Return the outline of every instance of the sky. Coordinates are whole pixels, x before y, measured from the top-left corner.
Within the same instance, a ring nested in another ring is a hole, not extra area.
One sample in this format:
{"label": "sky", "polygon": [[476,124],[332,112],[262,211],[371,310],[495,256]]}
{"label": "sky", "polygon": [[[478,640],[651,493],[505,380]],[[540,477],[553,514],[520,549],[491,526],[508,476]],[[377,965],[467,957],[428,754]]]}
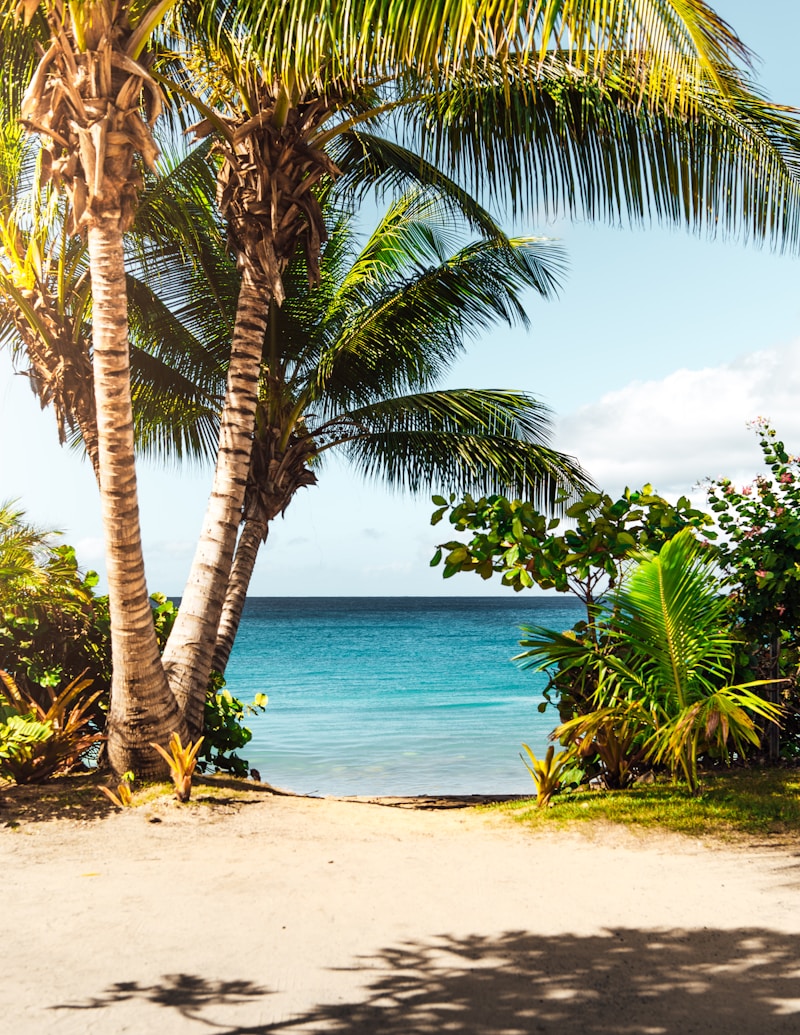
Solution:
{"label": "sky", "polygon": [[[800,452],[800,258],[730,241],[702,239],[680,230],[518,220],[508,231],[559,238],[568,251],[571,269],[557,301],[529,297],[530,331],[499,326],[474,343],[446,378],[447,387],[511,388],[530,392],[552,407],[555,447],[577,456],[597,484],[610,494],[648,482],[671,499],[684,492],[703,502],[702,479],[723,476],[748,482],[759,470],[760,452],[748,422],[761,415],[770,419],[791,452]],[[326,464],[318,486],[302,491],[275,525],[254,572],[251,595],[294,596],[506,594],[497,577],[487,582],[466,573],[447,580],[428,563],[438,543],[449,537],[446,525],[430,527],[431,499],[386,491],[333,461]],[[58,444],[52,414],[40,410],[24,378],[15,375],[8,356],[0,353],[0,500],[16,499],[36,524],[58,530],[76,547],[81,566],[104,572],[98,492],[88,463]],[[189,569],[211,482],[211,469],[139,466],[142,532],[150,590],[179,596]],[[795,47],[800,31],[800,8],[786,0],[769,4],[770,18],[750,0],[711,0],[758,57],[757,78],[772,100],[800,106]]]}

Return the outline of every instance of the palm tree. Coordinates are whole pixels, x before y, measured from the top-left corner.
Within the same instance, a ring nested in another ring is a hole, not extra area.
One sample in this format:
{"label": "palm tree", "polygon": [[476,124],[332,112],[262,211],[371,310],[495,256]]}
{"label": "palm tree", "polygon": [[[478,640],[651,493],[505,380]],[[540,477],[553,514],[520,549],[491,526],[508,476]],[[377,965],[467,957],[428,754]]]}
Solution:
{"label": "palm tree", "polygon": [[117,771],[133,769],[145,777],[163,768],[149,742],[166,742],[172,730],[186,735],[186,725],[166,680],[155,635],[145,579],[139,523],[134,456],[123,232],[131,225],[142,180],[138,159],[154,170],[157,151],[150,129],[162,106],[161,92],[141,61],[148,39],[175,0],[138,5],[112,0],[89,0],[79,5],[60,0],[26,0],[21,5],[4,4],[4,37],[8,32],[8,17],[14,8],[46,38],[47,45],[21,100],[22,123],[45,140],[39,158],[42,178],[63,191],[68,201],[67,233],[86,236],[92,301],[92,376],[96,425],[96,452],[105,538],[112,636],[113,681],[108,723],[108,755]]}
{"label": "palm tree", "polygon": [[[4,127],[0,139],[0,343],[10,347],[15,359],[24,357],[25,371],[42,406],[53,405],[60,442],[64,443],[69,432],[79,427],[88,455],[97,471],[97,448],[91,363],[83,337],[83,325],[88,305],[89,288],[85,246],[65,233],[64,207],[53,190],[46,193],[30,189],[37,178],[34,150],[19,121],[22,91],[15,75],[4,75],[0,84],[0,118]],[[32,41],[24,34],[0,35],[0,59],[4,66],[32,72],[36,62]]]}
{"label": "palm tree", "polygon": [[310,292],[306,264],[298,256],[284,275],[286,298],[282,307],[272,306],[265,346],[255,434],[241,528],[215,646],[213,668],[225,672],[258,552],[274,518],[285,511],[300,488],[315,485],[323,457],[334,448],[364,473],[401,488],[526,493],[551,509],[556,495],[585,487],[585,478],[573,460],[546,447],[548,419],[546,408],[521,392],[431,389],[464,348],[466,339],[500,321],[528,323],[518,292],[527,286],[547,298],[556,286],[562,263],[560,252],[550,243],[534,239],[509,240],[496,229],[493,238],[467,243],[451,254],[455,226],[435,192],[415,190],[395,201],[359,254],[353,254],[353,233],[348,219],[336,223],[322,257],[320,287]]}
{"label": "palm tree", "polygon": [[[318,187],[337,176],[348,158],[351,170],[386,172],[391,159],[401,159],[408,173],[421,170],[420,157],[455,173],[463,186],[483,183],[489,195],[509,198],[516,207],[536,201],[551,209],[641,218],[651,213],[692,227],[712,226],[795,243],[800,230],[799,181],[792,148],[798,139],[795,120],[755,96],[741,67],[749,55],[740,40],[704,3],[549,1],[537,5],[457,3],[434,9],[427,3],[368,2],[268,5],[244,1],[198,12],[206,43],[187,55],[184,94],[204,115],[195,128],[197,135],[215,134],[221,163],[217,196],[242,276],[216,470],[207,515],[177,620],[164,657],[172,688],[192,727],[199,716],[244,499],[258,397],[259,370],[271,303],[280,304],[285,294],[282,276],[295,250],[303,249],[311,278],[317,277],[317,255],[326,235]],[[384,136],[400,129],[401,144]]]}

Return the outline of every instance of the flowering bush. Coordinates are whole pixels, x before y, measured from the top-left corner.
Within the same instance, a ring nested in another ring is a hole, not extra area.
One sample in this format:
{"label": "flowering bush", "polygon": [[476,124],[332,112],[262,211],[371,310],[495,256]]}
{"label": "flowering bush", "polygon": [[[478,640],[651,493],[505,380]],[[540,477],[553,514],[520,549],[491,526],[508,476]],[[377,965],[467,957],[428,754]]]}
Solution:
{"label": "flowering bush", "polygon": [[[730,602],[732,618],[740,627],[746,646],[741,659],[742,678],[779,678],[786,680],[772,692],[787,708],[783,739],[783,754],[800,754],[800,713],[797,706],[797,675],[800,658],[800,458],[789,454],[774,430],[766,420],[760,419],[752,425],[757,434],[768,474],[756,477],[752,483],[737,489],[728,478],[708,483],[708,501],[724,537],[718,545],[719,561],[731,589]],[[777,744],[774,740],[771,754],[777,753]]]}
{"label": "flowering bush", "polygon": [[769,423],[761,419],[754,423],[769,476],[760,475],[750,484],[738,490],[727,478],[708,483],[708,501],[723,535],[718,547],[721,566],[726,573],[736,614],[745,626],[748,638],[764,648],[778,637],[795,644],[800,642],[800,460],[788,453]]}

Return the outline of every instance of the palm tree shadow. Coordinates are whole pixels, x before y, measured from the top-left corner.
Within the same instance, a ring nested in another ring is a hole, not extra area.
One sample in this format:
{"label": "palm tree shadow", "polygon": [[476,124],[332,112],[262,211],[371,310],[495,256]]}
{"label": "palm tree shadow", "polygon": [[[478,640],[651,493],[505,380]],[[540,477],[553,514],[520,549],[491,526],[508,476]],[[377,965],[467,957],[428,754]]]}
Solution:
{"label": "palm tree shadow", "polygon": [[262,1017],[270,1011],[265,1001],[271,990],[246,981],[216,982],[189,975],[172,975],[153,987],[130,982],[116,984],[101,995],[84,1003],[58,1006],[53,1009],[108,1009],[118,1002],[137,998],[179,1013],[222,1035],[266,1035],[273,1032],[302,1033],[321,1031],[350,1035],[425,1035],[446,1032],[458,1035],[523,1035],[540,1032],[580,1032],[584,1035],[683,1035],[687,1033],[793,1033],[800,1030],[800,937],[762,929],[652,931],[618,928],[590,936],[538,936],[525,932],[510,932],[501,936],[444,937],[392,947],[352,964],[368,987],[351,1001],[317,1005],[288,1018],[281,1008],[274,1020],[248,1026],[229,1026],[221,1019],[226,1007],[252,1002]]}
{"label": "palm tree shadow", "polygon": [[116,982],[99,995],[83,1002],[60,1004],[50,1008],[56,1010],[73,1010],[77,1011],[106,1010],[117,1004],[138,1000],[175,1011],[183,1017],[220,1027],[201,1015],[208,1007],[227,1007],[239,1005],[255,999],[260,999],[270,994],[268,989],[246,980],[212,980],[192,975],[180,973],[163,976],[156,984],[144,985],[135,981]]}

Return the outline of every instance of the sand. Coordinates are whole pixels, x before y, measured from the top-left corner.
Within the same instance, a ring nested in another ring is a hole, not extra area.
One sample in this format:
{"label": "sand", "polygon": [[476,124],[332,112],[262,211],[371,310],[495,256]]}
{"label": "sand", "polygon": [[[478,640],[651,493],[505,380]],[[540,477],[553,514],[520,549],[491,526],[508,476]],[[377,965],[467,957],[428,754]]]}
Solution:
{"label": "sand", "polygon": [[800,1033],[800,844],[719,846],[675,836],[640,835],[609,827],[585,834],[534,834],[505,817],[472,809],[423,811],[362,802],[275,796],[264,791],[212,805],[199,799],[187,808],[165,800],[123,812],[99,812],[92,819],[31,821],[0,828],[0,870],[3,876],[0,1030],[9,1034],[138,1033],[248,1035],[259,1033],[476,1033],[502,1035],[533,1032],[628,1033]]}

